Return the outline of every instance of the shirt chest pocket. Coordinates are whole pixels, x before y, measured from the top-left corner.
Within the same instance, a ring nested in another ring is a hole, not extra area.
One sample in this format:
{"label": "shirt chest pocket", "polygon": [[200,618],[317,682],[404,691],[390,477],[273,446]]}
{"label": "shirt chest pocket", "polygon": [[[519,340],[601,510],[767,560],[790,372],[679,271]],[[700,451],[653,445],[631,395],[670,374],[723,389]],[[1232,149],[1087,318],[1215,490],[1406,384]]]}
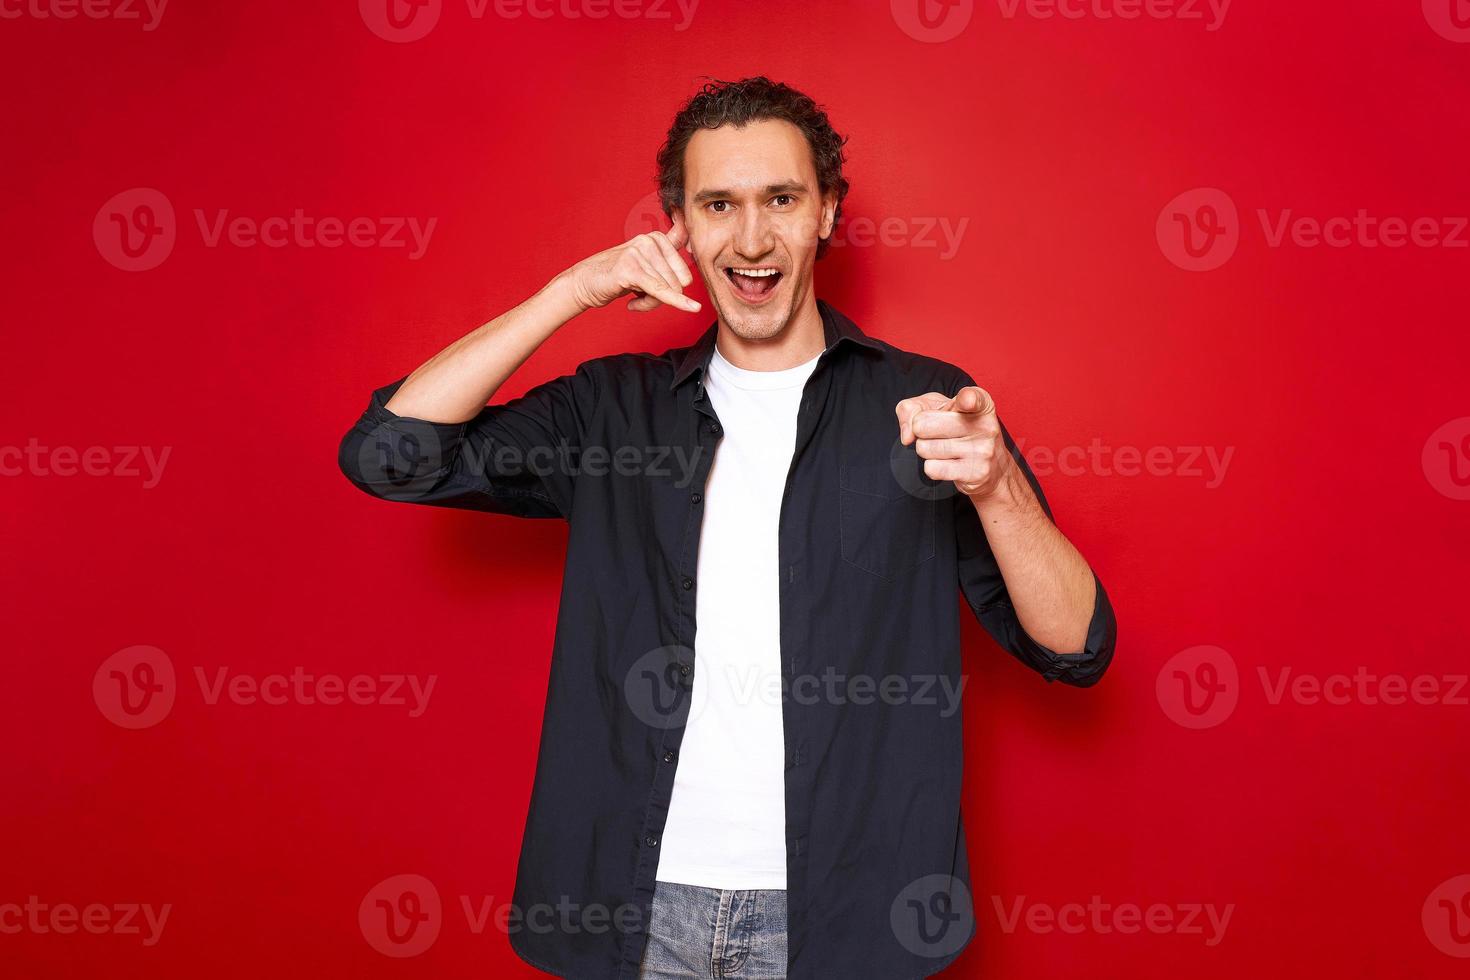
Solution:
{"label": "shirt chest pocket", "polygon": [[936,552],[936,500],[930,495],[912,493],[900,484],[889,463],[841,465],[839,472],[839,493],[841,554],[844,561],[885,579],[894,578],[933,558]]}

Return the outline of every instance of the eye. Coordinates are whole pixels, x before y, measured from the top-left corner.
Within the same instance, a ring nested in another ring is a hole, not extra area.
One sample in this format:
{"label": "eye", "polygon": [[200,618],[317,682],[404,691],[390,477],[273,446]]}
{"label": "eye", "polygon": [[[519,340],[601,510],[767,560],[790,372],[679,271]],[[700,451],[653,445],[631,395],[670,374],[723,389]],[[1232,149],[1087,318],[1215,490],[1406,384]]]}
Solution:
{"label": "eye", "polygon": [[782,202],[794,203],[795,199],[793,195],[787,194],[779,194],[771,200],[779,206],[783,206]]}
{"label": "eye", "polygon": [[730,202],[722,200],[716,200],[708,204],[707,207],[718,214],[727,213],[722,208],[730,206]]}

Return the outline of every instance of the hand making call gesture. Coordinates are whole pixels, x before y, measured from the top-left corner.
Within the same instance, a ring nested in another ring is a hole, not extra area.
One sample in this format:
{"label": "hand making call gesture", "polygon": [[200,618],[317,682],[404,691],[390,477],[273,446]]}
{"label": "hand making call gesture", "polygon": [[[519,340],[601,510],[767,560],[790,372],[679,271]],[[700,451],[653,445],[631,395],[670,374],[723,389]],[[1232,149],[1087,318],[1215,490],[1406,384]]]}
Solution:
{"label": "hand making call gesture", "polygon": [[568,271],[578,303],[586,310],[606,306],[619,297],[631,293],[633,297],[627,305],[630,310],[644,312],[665,304],[690,312],[700,312],[701,304],[681,292],[693,282],[692,274],[680,251],[688,243],[688,235],[682,221],[676,221],[669,232],[656,231],[638,235],[626,242],[584,259]]}

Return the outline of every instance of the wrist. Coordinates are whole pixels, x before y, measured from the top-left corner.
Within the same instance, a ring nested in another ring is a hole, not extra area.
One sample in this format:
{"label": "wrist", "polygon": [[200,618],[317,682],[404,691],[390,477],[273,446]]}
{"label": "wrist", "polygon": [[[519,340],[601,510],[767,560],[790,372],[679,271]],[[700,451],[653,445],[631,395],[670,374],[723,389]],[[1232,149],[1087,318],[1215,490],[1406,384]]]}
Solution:
{"label": "wrist", "polygon": [[563,323],[593,307],[581,295],[573,269],[567,269],[554,276],[541,290],[540,295],[561,314],[559,318]]}
{"label": "wrist", "polygon": [[1020,468],[1007,455],[1002,472],[988,487],[968,495],[976,508],[983,516],[987,513],[1017,512],[1035,504],[1035,497]]}

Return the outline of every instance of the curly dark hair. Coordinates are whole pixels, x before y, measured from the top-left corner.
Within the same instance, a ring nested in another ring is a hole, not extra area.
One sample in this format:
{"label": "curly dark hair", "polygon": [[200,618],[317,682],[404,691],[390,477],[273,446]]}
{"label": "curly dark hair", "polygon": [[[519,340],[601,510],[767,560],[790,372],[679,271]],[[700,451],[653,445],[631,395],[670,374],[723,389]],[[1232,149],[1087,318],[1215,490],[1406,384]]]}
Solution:
{"label": "curly dark hair", "polygon": [[[753,121],[776,119],[792,123],[806,136],[822,194],[835,189],[837,204],[834,216],[834,230],[849,186],[842,172],[846,139],[834,131],[823,108],[798,90],[760,75],[735,81],[710,80],[679,110],[657,155],[660,204],[666,216],[684,203],[683,161],[689,141],[699,129],[715,129],[730,123],[738,127]],[[830,245],[830,237],[819,241],[815,256],[820,259]]]}

